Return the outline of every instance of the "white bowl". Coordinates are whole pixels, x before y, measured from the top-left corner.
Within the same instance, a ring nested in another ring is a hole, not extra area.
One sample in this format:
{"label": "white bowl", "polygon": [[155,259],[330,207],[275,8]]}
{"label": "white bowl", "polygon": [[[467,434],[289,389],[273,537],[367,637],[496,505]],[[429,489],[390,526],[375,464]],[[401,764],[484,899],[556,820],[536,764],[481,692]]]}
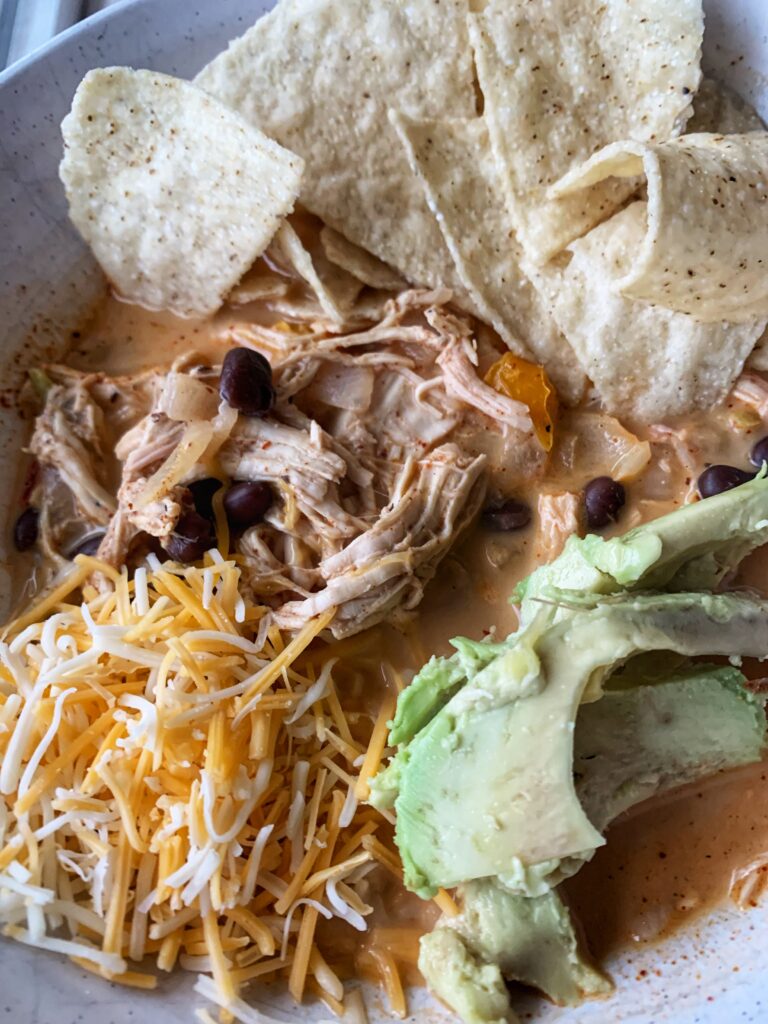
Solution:
{"label": "white bowl", "polygon": [[[104,289],[102,277],[69,222],[57,171],[61,150],[59,124],[84,73],[92,67],[125,64],[189,77],[273,4],[265,0],[129,0],[75,27],[0,76],[0,363],[4,372],[0,392],[0,464],[5,485],[0,496],[0,522],[7,522],[26,427],[13,410],[10,399],[26,368],[46,350],[61,351],[69,332]],[[608,1021],[642,1024],[755,1024],[768,1020],[768,906],[744,914],[725,908],[694,929],[652,946],[642,945],[607,964],[618,985],[614,998],[567,1012],[537,1004],[536,1019],[568,1024],[604,1024]],[[93,977],[63,960],[0,940],[0,1019],[27,1024],[134,1024],[142,1018],[161,1024],[190,1021],[198,1000],[191,991],[191,978],[180,973],[162,981],[156,993],[125,990]],[[768,0],[707,0],[706,65],[755,104],[768,120]],[[308,1021],[328,1016],[327,1011],[295,1011],[282,1002],[283,1020]],[[412,1020],[449,1019],[417,998]],[[260,998],[261,1005],[277,1014],[273,997]],[[7,580],[0,576],[0,605],[7,596]]]}

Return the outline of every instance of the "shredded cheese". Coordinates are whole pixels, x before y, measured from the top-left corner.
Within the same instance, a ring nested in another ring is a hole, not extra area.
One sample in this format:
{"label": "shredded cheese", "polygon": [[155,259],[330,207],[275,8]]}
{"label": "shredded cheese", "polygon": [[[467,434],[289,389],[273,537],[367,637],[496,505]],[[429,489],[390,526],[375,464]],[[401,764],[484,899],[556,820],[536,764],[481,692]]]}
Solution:
{"label": "shredded cheese", "polygon": [[[197,991],[222,1009],[220,1019],[263,1022],[267,1019],[242,1000],[242,988],[256,977],[284,979],[298,1003],[310,992],[344,1013],[345,990],[317,926],[322,918],[336,918],[341,926],[366,931],[371,910],[356,891],[366,872],[379,866],[402,877],[385,819],[361,802],[383,758],[393,699],[385,699],[374,723],[368,714],[348,713],[338,695],[337,679],[356,658],[336,645],[311,645],[334,616],[331,608],[292,637],[284,637],[266,618],[267,610],[249,603],[240,593],[237,560],[211,550],[200,567],[185,567],[151,558],[131,577],[81,555],[72,573],[5,631],[0,647],[0,928],[14,940],[69,955],[76,963],[112,981],[139,988],[153,988],[157,977],[145,969],[148,955],[163,972],[179,965],[211,975],[198,980]],[[387,945],[368,944],[369,953],[398,1013],[404,1003],[399,977]],[[87,581],[93,571],[109,583],[99,591]]]}
{"label": "shredded cheese", "polygon": [[437,894],[434,898],[434,902],[447,917],[454,917],[459,914],[459,910],[451,895],[444,889],[440,888]]}
{"label": "shredded cheese", "polygon": [[378,771],[384,753],[388,731],[388,723],[394,713],[394,701],[390,699],[384,701],[378,714],[368,748],[363,761],[355,788],[356,796],[362,800],[367,799],[370,791],[369,781]]}

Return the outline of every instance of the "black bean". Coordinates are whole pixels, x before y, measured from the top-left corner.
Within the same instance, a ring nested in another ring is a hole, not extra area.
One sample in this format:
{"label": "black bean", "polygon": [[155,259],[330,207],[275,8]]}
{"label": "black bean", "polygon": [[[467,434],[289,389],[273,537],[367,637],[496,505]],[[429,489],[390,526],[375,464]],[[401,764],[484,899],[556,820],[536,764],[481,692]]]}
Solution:
{"label": "black bean", "polygon": [[258,352],[250,349],[237,347],[228,351],[223,362],[219,387],[221,397],[231,406],[244,415],[249,416],[259,416],[268,411],[274,402],[275,393],[272,384],[271,367],[266,358]]}
{"label": "black bean", "polygon": [[104,536],[104,533],[97,533],[89,536],[79,543],[70,556],[72,558],[79,554],[93,556],[97,554],[99,547]]}
{"label": "black bean", "polygon": [[584,503],[588,529],[600,529],[615,521],[626,501],[626,494],[623,485],[607,476],[601,476],[590,481],[586,486],[584,492]]}
{"label": "black bean", "polygon": [[182,513],[173,532],[164,542],[164,550],[168,557],[179,562],[186,563],[195,561],[202,557],[205,552],[215,544],[215,537],[210,522],[193,510],[187,510]]}
{"label": "black bean", "polygon": [[39,529],[39,510],[31,506],[23,511],[16,520],[13,531],[13,537],[15,546],[18,551],[25,551],[33,547],[37,540]]}
{"label": "black bean", "polygon": [[245,529],[261,521],[273,502],[273,493],[269,484],[263,481],[244,481],[233,483],[224,496],[224,508],[229,524],[235,529]]}
{"label": "black bean", "polygon": [[515,499],[510,499],[502,503],[489,506],[483,510],[482,517],[483,526],[490,531],[499,532],[509,532],[521,529],[529,525],[532,517],[529,506]]}
{"label": "black bean", "polygon": [[698,478],[697,485],[699,493],[702,498],[707,498],[731,489],[749,481],[754,478],[754,474],[729,465],[711,465]]}
{"label": "black bean", "polygon": [[758,469],[762,467],[763,463],[768,462],[768,435],[757,442],[750,451],[749,460]]}
{"label": "black bean", "polygon": [[188,484],[188,488],[191,492],[195,509],[199,514],[207,519],[212,520],[214,516],[212,501],[215,494],[222,486],[222,482],[216,478],[208,477]]}

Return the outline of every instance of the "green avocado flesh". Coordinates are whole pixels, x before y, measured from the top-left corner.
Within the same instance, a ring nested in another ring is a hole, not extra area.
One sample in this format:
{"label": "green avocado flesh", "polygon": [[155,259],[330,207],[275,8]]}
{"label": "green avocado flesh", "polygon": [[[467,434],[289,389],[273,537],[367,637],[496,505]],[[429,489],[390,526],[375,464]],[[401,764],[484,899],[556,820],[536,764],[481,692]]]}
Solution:
{"label": "green avocado flesh", "polygon": [[597,595],[615,593],[622,590],[712,590],[750,552],[768,541],[768,477],[759,476],[752,481],[644,524],[607,541],[596,535],[569,538],[561,555],[552,562],[539,568],[517,586],[515,593],[522,606],[524,623],[535,610],[534,605],[551,587]]}
{"label": "green avocado flesh", "polygon": [[512,1011],[503,977],[497,965],[484,963],[474,956],[458,932],[449,928],[439,927],[422,938],[420,945],[419,968],[433,993],[460,1016],[466,1024],[517,1024],[518,1018]]}
{"label": "green avocado flesh", "polygon": [[613,987],[609,979],[592,964],[580,941],[567,907],[554,889],[541,897],[529,898],[513,895],[491,878],[467,884],[461,892],[462,910],[459,917],[442,923],[420,941],[419,967],[430,988],[469,1024],[488,1024],[493,1021],[516,1021],[503,980],[515,981],[539,989],[558,1005],[576,1005],[585,999],[608,995]]}
{"label": "green avocado flesh", "polygon": [[[631,677],[616,690],[607,690],[601,700],[580,707],[575,734],[574,767],[577,794],[592,823],[601,829],[628,807],[649,796],[722,769],[757,760],[762,752],[766,728],[763,706],[743,688],[743,675],[732,667],[698,665],[676,677],[651,685],[632,685]],[[591,962],[579,939],[569,912],[555,888],[530,897],[510,890],[497,878],[488,877],[460,886],[461,913],[422,939],[421,969],[429,985],[466,1020],[514,1019],[509,1008],[507,1017],[465,1016],[459,1006],[480,1005],[493,967],[504,977],[539,989],[558,1005],[577,1005],[580,1001],[609,993],[612,984]],[[449,928],[461,937],[445,942],[440,933]]]}
{"label": "green avocado flesh", "polygon": [[466,884],[461,893],[462,911],[458,918],[451,922],[474,957],[481,963],[497,965],[505,978],[539,989],[558,1005],[576,1005],[585,998],[609,993],[612,987],[610,981],[594,967],[579,940],[569,911],[557,892],[552,890],[540,897],[528,898],[511,893],[493,879],[484,879]]}
{"label": "green avocado flesh", "polygon": [[611,985],[583,954],[567,910],[554,887],[580,867],[604,841],[603,833],[615,816],[648,797],[721,770],[760,760],[767,742],[764,702],[750,691],[737,668],[703,663],[702,656],[768,658],[768,602],[742,594],[712,593],[747,553],[768,540],[768,480],[760,478],[606,541],[598,537],[571,538],[558,560],[537,570],[516,589],[521,606],[521,629],[501,643],[479,643],[457,638],[452,658],[432,658],[400,698],[389,741],[399,750],[372,784],[372,803],[396,808],[396,836],[408,887],[426,899],[440,887],[457,887],[462,912],[422,939],[421,969],[434,992],[471,1024],[515,1020],[502,982],[515,979],[543,990],[556,1002],[570,1004],[607,991]]}
{"label": "green avocado flesh", "polygon": [[413,739],[402,754],[396,799],[397,839],[404,865],[406,885],[425,896],[474,878],[508,874],[519,865],[527,867],[547,861],[589,856],[604,840],[583,809],[574,786],[573,743],[578,710],[588,687],[596,697],[607,674],[632,656],[647,651],[671,651],[688,656],[737,653],[757,657],[768,655],[768,604],[733,595],[665,594],[619,596],[548,627],[532,645],[527,657],[520,656],[526,645],[512,647],[469,681]]}
{"label": "green avocado flesh", "polygon": [[760,760],[764,748],[766,723],[763,705],[743,687],[744,677],[735,667],[696,665],[681,674],[654,685],[608,690],[600,700],[582,706],[577,717],[573,768],[579,800],[590,821],[602,832],[620,813],[650,796],[725,769]]}
{"label": "green avocado flesh", "polygon": [[[571,537],[558,559],[537,569],[514,589],[525,625],[547,608],[553,620],[566,617],[581,604],[592,607],[605,596],[630,590],[658,588],[673,591],[700,589],[709,591],[751,551],[768,541],[768,478],[759,477],[753,481],[660,518],[607,541],[593,535],[583,538]],[[431,658],[399,699],[389,743],[399,747],[408,743],[470,678],[509,647],[519,642],[519,632],[503,643],[488,644],[457,637],[452,643],[458,650],[452,658]]]}

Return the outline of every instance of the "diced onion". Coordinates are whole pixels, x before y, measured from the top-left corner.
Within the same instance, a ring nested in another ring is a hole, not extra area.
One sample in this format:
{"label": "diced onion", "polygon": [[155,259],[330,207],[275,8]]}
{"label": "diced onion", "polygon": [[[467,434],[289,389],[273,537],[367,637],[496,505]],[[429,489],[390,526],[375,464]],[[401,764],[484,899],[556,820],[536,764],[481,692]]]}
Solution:
{"label": "diced onion", "polygon": [[568,412],[561,425],[559,443],[553,454],[553,467],[564,487],[582,487],[585,480],[606,474],[617,481],[626,482],[635,478],[645,469],[651,458],[650,445],[623,427],[617,419],[606,414],[584,411]]}
{"label": "diced onion", "polygon": [[206,451],[214,435],[213,425],[209,422],[194,422],[187,425],[177,446],[162,464],[148,479],[135,498],[136,508],[142,508],[169,492],[186,476],[190,473]]}
{"label": "diced onion", "polygon": [[187,373],[171,371],[166,374],[165,383],[159,401],[159,409],[170,419],[181,422],[207,421],[212,419],[216,414],[219,402],[219,396],[213,388],[197,378]]}

